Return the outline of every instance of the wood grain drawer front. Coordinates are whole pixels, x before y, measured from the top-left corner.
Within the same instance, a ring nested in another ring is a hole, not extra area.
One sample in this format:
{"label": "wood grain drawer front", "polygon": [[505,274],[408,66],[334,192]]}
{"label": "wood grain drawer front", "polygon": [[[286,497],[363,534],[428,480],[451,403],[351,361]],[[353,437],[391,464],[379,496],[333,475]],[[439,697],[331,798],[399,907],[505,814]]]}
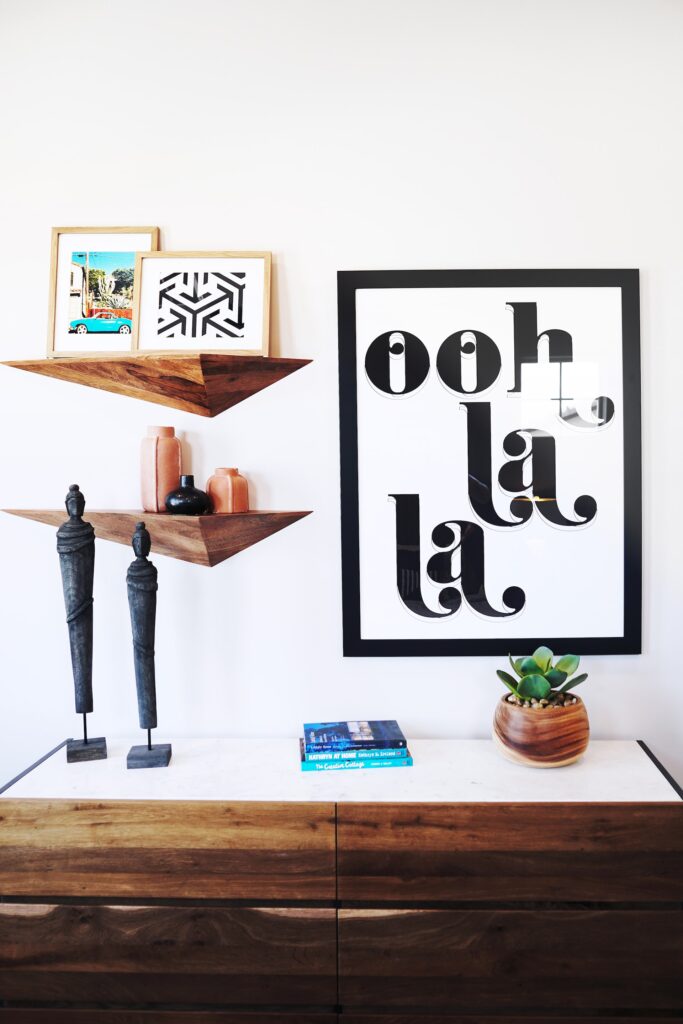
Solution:
{"label": "wood grain drawer front", "polygon": [[[595,1016],[591,1015],[569,1016],[562,1015],[558,1016],[508,1014],[488,1016],[454,1013],[404,1013],[400,1012],[374,1013],[352,1012],[343,1014],[339,1019],[340,1024],[679,1024],[683,1019],[683,1015],[669,1016],[644,1016],[639,1013],[637,1016]],[[27,1024],[42,1024],[39,1020],[24,1023]],[[107,1024],[96,1019],[92,1024]],[[253,1024],[261,1024],[256,1019]],[[20,1019],[16,1024],[23,1024]],[[0,1010],[0,1021],[3,1016]],[[244,1024],[252,1024],[250,1020]]]}
{"label": "wood grain drawer front", "polygon": [[269,900],[273,899],[332,900],[335,896],[335,805],[314,803],[244,803],[153,801],[74,802],[63,800],[8,800],[0,802],[0,895],[44,897],[48,896],[162,898]]}
{"label": "wood grain drawer front", "polygon": [[455,1013],[540,1012],[569,1014],[584,1011],[679,1010],[683,1004],[683,913],[676,911],[561,910],[551,911],[341,910],[339,917],[340,1002],[343,1009],[418,1009]]}
{"label": "wood grain drawer front", "polygon": [[542,1024],[585,1024],[681,1024],[683,1016],[665,1017],[635,1016],[555,1016],[551,1019],[516,1015],[477,1016],[456,1014],[372,1013],[346,1013],[338,1018],[337,1014],[292,1012],[264,1013],[245,1011],[157,1011],[34,1009],[4,1009],[0,1008],[0,1021],[4,1024]]}
{"label": "wood grain drawer front", "polygon": [[[125,1010],[23,1009],[15,1008],[3,1010],[0,1005],[0,1021],[4,1024],[338,1024],[337,1013],[310,1013],[299,1011],[285,1011],[264,1013],[247,1011],[189,1011]],[[370,1024],[384,1024],[384,1018],[378,1020],[375,1016]],[[634,1024],[651,1024],[650,1021],[639,1018]],[[595,1024],[584,1019],[576,1024]],[[620,1021],[610,1020],[608,1024],[624,1024]],[[475,1020],[469,1019],[467,1024],[480,1024]],[[497,1018],[495,1024],[508,1024]],[[655,1024],[663,1024],[660,1018]],[[519,1024],[530,1024],[526,1021]]]}
{"label": "wood grain drawer front", "polygon": [[338,805],[338,894],[340,900],[372,902],[398,900],[447,901],[573,900],[586,901],[683,900],[683,802],[651,804],[360,804]]}
{"label": "wood grain drawer front", "polygon": [[332,1009],[336,1002],[336,933],[334,909],[174,907],[51,906],[0,904],[0,994],[6,1000],[24,1000],[32,1003],[67,1000],[71,1003],[168,1004],[247,1006],[306,1006]]}
{"label": "wood grain drawer front", "polygon": [[[5,1010],[0,1005],[0,1021],[4,1024],[337,1024],[337,1014],[310,1014],[296,1010],[262,1014],[249,1011],[213,1010],[21,1010],[17,1009]],[[651,1024],[639,1017],[635,1023],[632,1019],[628,1024]],[[579,1024],[593,1024],[593,1021],[582,1020]],[[622,1024],[622,1022],[610,1020],[608,1024]],[[498,1018],[494,1024],[507,1024]],[[471,1018],[466,1024],[478,1024]],[[374,1017],[374,1024],[384,1024]],[[654,1023],[661,1024],[661,1018]],[[519,1023],[528,1024],[528,1020]]]}
{"label": "wood grain drawer front", "polygon": [[25,1009],[4,1009],[0,1008],[0,1020],[5,1024],[542,1024],[585,1024],[679,1024],[683,1019],[681,1015],[661,1017],[639,1016],[554,1016],[550,1018],[513,1015],[477,1016],[457,1014],[371,1013],[345,1013],[339,1017],[335,1014],[291,1012],[265,1013],[246,1011],[152,1011]]}

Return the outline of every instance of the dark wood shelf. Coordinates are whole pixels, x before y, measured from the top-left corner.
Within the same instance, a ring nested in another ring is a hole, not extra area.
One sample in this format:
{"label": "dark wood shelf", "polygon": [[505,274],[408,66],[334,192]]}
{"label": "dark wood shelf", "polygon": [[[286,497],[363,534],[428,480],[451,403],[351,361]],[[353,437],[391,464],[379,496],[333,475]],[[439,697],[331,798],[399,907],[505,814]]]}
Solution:
{"label": "dark wood shelf", "polygon": [[56,357],[48,359],[5,362],[3,365],[135,398],[208,417],[215,416],[308,364],[312,360],[231,355],[199,352],[174,355],[144,354],[98,357]]}
{"label": "dark wood shelf", "polygon": [[[290,525],[308,515],[311,511],[254,511],[229,515],[183,516],[137,511],[87,511],[84,519],[93,524],[97,538],[130,546],[136,523],[144,520],[152,541],[152,555],[161,554],[205,566],[213,566]],[[31,509],[4,509],[9,514],[57,527],[66,520],[64,509],[49,510]]]}

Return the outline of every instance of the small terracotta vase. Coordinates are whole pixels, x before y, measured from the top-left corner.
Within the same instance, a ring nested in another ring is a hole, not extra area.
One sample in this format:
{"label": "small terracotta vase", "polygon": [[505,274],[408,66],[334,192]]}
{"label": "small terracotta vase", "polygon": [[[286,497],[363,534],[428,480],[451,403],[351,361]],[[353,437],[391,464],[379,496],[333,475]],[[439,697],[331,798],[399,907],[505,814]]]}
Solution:
{"label": "small terracotta vase", "polygon": [[207,490],[214,512],[220,514],[242,513],[249,511],[248,483],[246,479],[240,475],[236,468],[217,468],[207,483]]}
{"label": "small terracotta vase", "polygon": [[505,694],[496,706],[493,729],[493,739],[507,758],[523,765],[544,768],[554,768],[568,765],[578,760],[586,750],[589,740],[589,721],[585,706],[579,697],[577,703],[566,706],[539,708],[532,706],[528,708],[508,702]]}
{"label": "small terracotta vase", "polygon": [[180,479],[180,486],[166,496],[166,509],[169,513],[177,515],[189,515],[196,516],[205,515],[210,512],[210,504],[207,494],[194,486],[194,475],[182,475]]}
{"label": "small terracotta vase", "polygon": [[166,512],[165,499],[170,492],[178,488],[181,474],[181,446],[173,427],[152,426],[147,428],[147,435],[141,442],[141,492],[143,509],[148,512]]}

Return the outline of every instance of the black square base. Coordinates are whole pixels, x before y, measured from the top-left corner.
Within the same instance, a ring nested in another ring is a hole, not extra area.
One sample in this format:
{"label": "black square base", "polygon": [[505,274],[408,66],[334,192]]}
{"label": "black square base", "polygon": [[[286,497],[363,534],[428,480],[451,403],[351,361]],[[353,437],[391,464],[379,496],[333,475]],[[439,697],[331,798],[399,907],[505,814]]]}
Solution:
{"label": "black square base", "polygon": [[158,744],[152,746],[151,751],[147,745],[137,745],[130,748],[127,757],[127,769],[143,768],[164,767],[168,766],[171,759],[172,751],[172,744]]}
{"label": "black square base", "polygon": [[66,757],[68,763],[105,759],[107,758],[107,746],[105,737],[90,738],[86,744],[82,738],[77,740],[72,738],[67,740]]}

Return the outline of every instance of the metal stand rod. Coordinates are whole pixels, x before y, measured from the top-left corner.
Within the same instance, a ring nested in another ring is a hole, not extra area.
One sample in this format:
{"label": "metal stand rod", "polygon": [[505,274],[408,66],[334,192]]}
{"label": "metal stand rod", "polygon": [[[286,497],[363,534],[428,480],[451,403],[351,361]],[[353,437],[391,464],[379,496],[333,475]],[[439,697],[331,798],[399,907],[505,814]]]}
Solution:
{"label": "metal stand rod", "polygon": [[151,751],[152,750],[151,733],[151,728],[147,728],[147,749]]}
{"label": "metal stand rod", "polygon": [[82,718],[83,716],[83,728],[84,744],[88,744],[87,727],[87,720],[86,713],[83,713]]}

